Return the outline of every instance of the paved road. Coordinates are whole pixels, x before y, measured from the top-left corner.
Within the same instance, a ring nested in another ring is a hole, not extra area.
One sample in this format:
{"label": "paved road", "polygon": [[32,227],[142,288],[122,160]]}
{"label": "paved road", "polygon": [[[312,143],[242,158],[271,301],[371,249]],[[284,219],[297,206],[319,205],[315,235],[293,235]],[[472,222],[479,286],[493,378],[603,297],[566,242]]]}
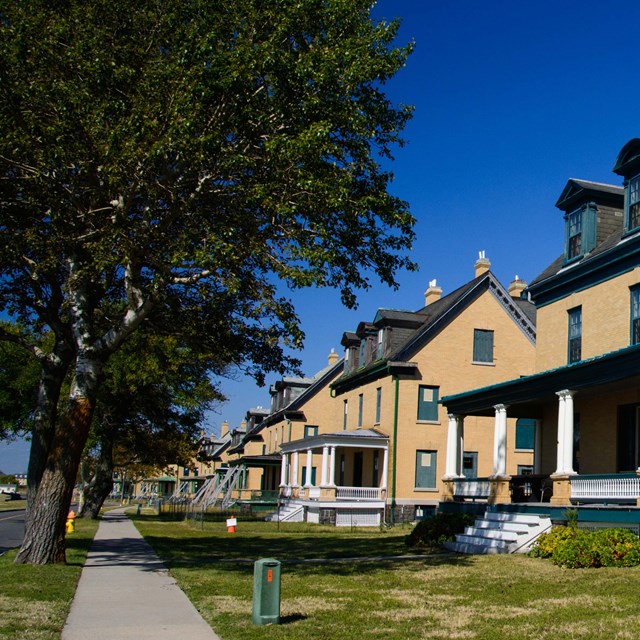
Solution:
{"label": "paved road", "polygon": [[19,510],[8,510],[0,511],[0,554],[11,548],[20,546],[24,536],[24,520],[25,512],[23,508]]}

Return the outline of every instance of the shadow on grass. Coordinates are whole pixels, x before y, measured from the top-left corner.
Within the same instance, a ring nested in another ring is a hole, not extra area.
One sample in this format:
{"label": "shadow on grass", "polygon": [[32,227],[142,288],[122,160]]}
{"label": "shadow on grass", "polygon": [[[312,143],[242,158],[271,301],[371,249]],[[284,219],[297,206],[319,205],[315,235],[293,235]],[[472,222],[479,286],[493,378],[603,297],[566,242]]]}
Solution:
{"label": "shadow on grass", "polygon": [[182,537],[178,539],[167,536],[160,536],[146,533],[145,539],[165,562],[168,568],[197,568],[214,567],[218,571],[253,574],[253,562],[260,558],[272,557],[280,561],[290,572],[315,574],[324,572],[344,576],[376,571],[383,567],[390,570],[402,563],[410,562],[429,567],[445,565],[462,566],[470,562],[468,556],[445,554],[422,554],[404,546],[397,537],[392,539],[335,537],[331,535],[282,535],[278,537],[265,536],[203,537]]}

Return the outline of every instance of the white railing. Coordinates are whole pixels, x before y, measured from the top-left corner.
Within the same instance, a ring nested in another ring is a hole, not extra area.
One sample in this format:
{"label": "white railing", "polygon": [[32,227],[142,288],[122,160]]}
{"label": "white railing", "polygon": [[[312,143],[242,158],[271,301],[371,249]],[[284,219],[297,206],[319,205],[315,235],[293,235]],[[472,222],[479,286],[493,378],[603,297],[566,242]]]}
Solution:
{"label": "white railing", "polygon": [[466,480],[454,480],[454,496],[464,498],[487,498],[491,493],[491,483],[489,480],[479,479],[470,479]]}
{"label": "white railing", "polygon": [[595,477],[584,477],[576,476],[571,479],[571,498],[577,501],[598,499],[605,500],[621,500],[634,501],[640,497],[640,477],[613,477],[609,476]]}
{"label": "white railing", "polygon": [[381,489],[377,487],[346,487],[342,486],[337,488],[336,493],[336,500],[359,500],[363,501],[368,500],[374,501],[375,500],[381,500]]}

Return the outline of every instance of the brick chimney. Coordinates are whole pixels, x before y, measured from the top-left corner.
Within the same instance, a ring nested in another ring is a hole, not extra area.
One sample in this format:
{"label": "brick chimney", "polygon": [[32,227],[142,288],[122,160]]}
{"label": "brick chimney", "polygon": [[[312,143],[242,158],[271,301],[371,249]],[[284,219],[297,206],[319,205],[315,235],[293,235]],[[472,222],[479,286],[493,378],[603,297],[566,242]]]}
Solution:
{"label": "brick chimney", "polygon": [[439,287],[437,285],[436,279],[434,279],[429,282],[429,286],[424,294],[425,298],[425,307],[432,303],[440,299],[442,294],[442,289]]}
{"label": "brick chimney", "polygon": [[339,356],[332,347],[330,354],[328,356],[328,364],[329,366],[333,365],[339,360]]}
{"label": "brick chimney", "polygon": [[490,269],[491,265],[490,261],[485,257],[485,250],[479,252],[479,257],[474,266],[475,270],[475,276],[476,278],[486,273]]}
{"label": "brick chimney", "polygon": [[518,298],[522,297],[522,294],[527,285],[525,281],[521,280],[517,274],[514,280],[510,284],[508,288],[509,294],[514,298]]}
{"label": "brick chimney", "polygon": [[226,420],[222,422],[220,436],[222,437],[228,433],[229,431],[229,424]]}

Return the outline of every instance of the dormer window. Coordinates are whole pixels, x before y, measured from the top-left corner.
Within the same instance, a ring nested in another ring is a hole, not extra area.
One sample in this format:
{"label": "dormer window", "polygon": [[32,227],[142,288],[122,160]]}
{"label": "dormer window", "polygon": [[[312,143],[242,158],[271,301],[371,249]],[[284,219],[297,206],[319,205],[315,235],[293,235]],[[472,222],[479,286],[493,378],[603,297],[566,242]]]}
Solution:
{"label": "dormer window", "polygon": [[567,242],[567,259],[570,260],[579,256],[582,255],[582,211],[578,210],[568,215],[567,226],[568,239]]}
{"label": "dormer window", "polygon": [[596,239],[596,227],[597,209],[595,203],[588,203],[566,215],[566,232],[565,263],[579,258],[586,254],[594,248]]}
{"label": "dormer window", "polygon": [[376,355],[376,359],[381,359],[383,355],[384,345],[384,329],[379,329],[377,335]]}
{"label": "dormer window", "polygon": [[628,184],[627,201],[627,230],[632,231],[640,227],[640,174],[629,180]]}
{"label": "dormer window", "polygon": [[359,366],[362,367],[365,365],[366,343],[366,339],[363,338],[360,343],[359,360]]}

